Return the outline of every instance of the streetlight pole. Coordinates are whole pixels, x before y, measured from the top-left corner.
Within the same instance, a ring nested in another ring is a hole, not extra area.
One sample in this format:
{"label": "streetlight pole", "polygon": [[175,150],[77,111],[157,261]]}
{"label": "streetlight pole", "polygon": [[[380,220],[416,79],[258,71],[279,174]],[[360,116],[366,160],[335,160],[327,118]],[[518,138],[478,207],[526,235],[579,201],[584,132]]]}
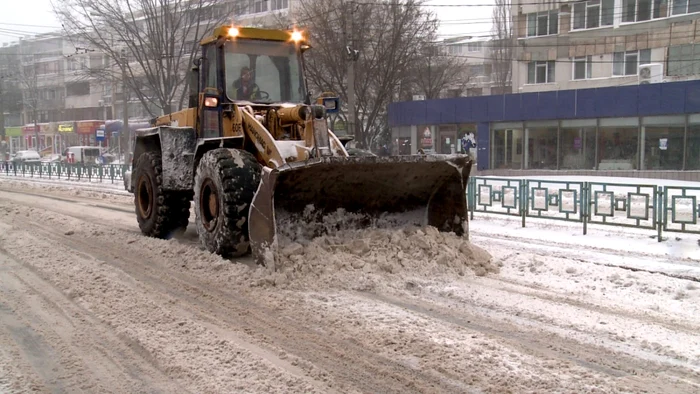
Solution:
{"label": "streetlight pole", "polygon": [[[123,99],[124,107],[123,120],[122,133],[126,133],[128,139],[131,141],[131,135],[128,122],[128,104],[127,79],[127,61],[128,61],[126,48],[122,48],[121,52],[122,66],[122,83]],[[121,143],[121,135],[120,137],[120,145]],[[121,150],[121,144],[120,146],[120,152]],[[120,156],[121,159],[121,153]]]}

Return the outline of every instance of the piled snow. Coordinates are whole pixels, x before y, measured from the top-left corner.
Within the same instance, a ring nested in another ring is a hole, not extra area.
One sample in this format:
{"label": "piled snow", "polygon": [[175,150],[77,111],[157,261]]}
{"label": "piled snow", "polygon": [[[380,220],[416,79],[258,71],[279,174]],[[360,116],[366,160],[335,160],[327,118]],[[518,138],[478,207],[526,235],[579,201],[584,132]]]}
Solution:
{"label": "piled snow", "polygon": [[406,278],[414,276],[448,277],[465,276],[469,270],[478,276],[499,272],[499,268],[493,261],[488,252],[453,233],[441,233],[435,227],[425,225],[423,212],[410,212],[404,215],[385,215],[373,219],[361,214],[350,213],[340,210],[327,215],[320,215],[309,207],[301,216],[280,215],[278,222],[278,245],[279,251],[272,276],[263,277],[259,283],[279,285],[294,282],[317,285],[326,284],[351,289],[367,289],[375,286],[379,277],[392,276],[398,278]]}
{"label": "piled snow", "polygon": [[73,183],[66,181],[30,180],[25,179],[19,180],[5,178],[0,180],[0,188],[24,192],[29,191],[36,193],[56,195],[71,196],[102,200],[106,202],[113,202],[123,204],[133,204],[133,195],[129,193],[117,184],[99,184]]}

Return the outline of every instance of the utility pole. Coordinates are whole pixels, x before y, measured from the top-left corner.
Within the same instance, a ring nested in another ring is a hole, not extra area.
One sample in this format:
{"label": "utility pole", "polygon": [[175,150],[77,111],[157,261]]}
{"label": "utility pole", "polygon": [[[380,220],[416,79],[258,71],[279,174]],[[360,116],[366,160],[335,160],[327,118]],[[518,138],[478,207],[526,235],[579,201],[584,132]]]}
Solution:
{"label": "utility pole", "polygon": [[[348,95],[348,113],[347,117],[348,121],[347,129],[348,135],[356,137],[355,128],[355,82],[354,61],[350,60],[347,71]],[[347,48],[351,51],[350,47]]]}
{"label": "utility pole", "polygon": [[122,134],[119,139],[119,152],[121,152],[121,140],[123,133],[126,133],[129,142],[131,139],[131,135],[128,122],[128,104],[127,79],[127,62],[128,60],[126,48],[122,48],[121,52],[122,64],[122,82],[123,98],[124,108],[123,119]]}
{"label": "utility pole", "polygon": [[4,162],[7,158],[7,154],[6,150],[8,145],[5,144],[6,133],[5,129],[4,108],[5,97],[4,92],[4,81],[7,75],[3,74],[0,74],[0,161]]}
{"label": "utility pole", "polygon": [[4,141],[6,134],[5,130],[4,111],[5,110],[4,105],[5,100],[4,91],[4,81],[7,75],[3,74],[0,74],[0,140]]}
{"label": "utility pole", "polygon": [[33,70],[31,76],[32,79],[31,84],[31,95],[33,103],[33,115],[35,136],[36,142],[36,146],[35,146],[37,153],[41,152],[39,139],[38,114],[38,88],[37,63],[36,54],[32,54],[32,64],[31,66]]}
{"label": "utility pole", "polygon": [[[349,62],[347,70],[347,82],[348,86],[347,90],[348,94],[348,98],[347,133],[357,141],[355,112],[355,68],[354,70],[355,63],[359,58],[359,51],[353,48],[353,41],[354,31],[351,31],[350,44],[347,44],[347,38],[345,39],[346,43],[346,51],[347,59]],[[351,25],[354,29],[354,3],[350,1],[351,13],[350,11],[351,18]],[[360,141],[360,145],[364,143],[364,141]],[[345,27],[344,30],[344,35],[345,34]]]}

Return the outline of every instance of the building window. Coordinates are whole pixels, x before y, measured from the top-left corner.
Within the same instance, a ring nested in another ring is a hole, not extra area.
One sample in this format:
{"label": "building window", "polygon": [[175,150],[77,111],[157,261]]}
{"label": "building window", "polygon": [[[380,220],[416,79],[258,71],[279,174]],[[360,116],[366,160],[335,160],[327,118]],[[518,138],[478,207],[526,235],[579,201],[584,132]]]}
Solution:
{"label": "building window", "polygon": [[574,72],[573,79],[576,80],[588,79],[592,78],[592,56],[588,56],[576,57],[574,60]]}
{"label": "building window", "polygon": [[614,5],[614,0],[591,0],[574,4],[573,11],[573,30],[582,29],[587,29],[613,25]]}
{"label": "building window", "polygon": [[478,52],[482,50],[483,43],[481,42],[475,42],[473,43],[469,43],[467,44],[467,48],[468,52]]}
{"label": "building window", "polygon": [[666,68],[668,76],[686,76],[700,74],[700,45],[686,44],[687,45],[672,46],[668,48],[668,55]]}
{"label": "building window", "polygon": [[638,75],[638,66],[641,64],[647,64],[651,62],[650,58],[651,53],[650,49],[644,49],[646,50],[622,52],[615,52],[613,56],[613,75],[617,76],[628,75]]}
{"label": "building window", "polygon": [[271,10],[278,10],[287,9],[288,7],[288,0],[272,0],[271,5]]}
{"label": "building window", "polygon": [[554,10],[549,12],[539,13],[532,13],[527,15],[527,37],[538,36],[543,36],[555,34],[558,34],[558,12]]}
{"label": "building window", "polygon": [[700,12],[700,0],[672,0],[672,15],[678,15],[690,13]]}
{"label": "building window", "polygon": [[467,97],[471,97],[482,96],[483,94],[483,88],[468,88],[467,91]]}
{"label": "building window", "polygon": [[469,69],[469,75],[472,76],[478,76],[485,75],[485,69],[483,64],[480,64],[476,65],[470,65],[468,71]]}
{"label": "building window", "polygon": [[268,11],[268,6],[267,8],[268,2],[265,0],[250,0],[250,2],[251,6],[250,6],[252,13],[259,13]]}
{"label": "building window", "polygon": [[[637,22],[660,18],[668,17],[669,7],[668,0],[622,0],[622,22]],[[700,11],[700,1],[696,0],[677,0],[683,2],[683,4],[677,4],[678,6],[679,13],[686,13],[679,11],[688,9],[687,2],[697,3],[697,5],[694,12]],[[672,0],[674,3],[674,15],[676,15],[676,0]]]}
{"label": "building window", "polygon": [[549,83],[554,82],[554,71],[555,61],[537,61],[535,62],[530,62],[528,65],[528,84],[536,84]]}
{"label": "building window", "polygon": [[89,82],[74,82],[66,85],[66,96],[73,96],[90,95],[90,86]]}

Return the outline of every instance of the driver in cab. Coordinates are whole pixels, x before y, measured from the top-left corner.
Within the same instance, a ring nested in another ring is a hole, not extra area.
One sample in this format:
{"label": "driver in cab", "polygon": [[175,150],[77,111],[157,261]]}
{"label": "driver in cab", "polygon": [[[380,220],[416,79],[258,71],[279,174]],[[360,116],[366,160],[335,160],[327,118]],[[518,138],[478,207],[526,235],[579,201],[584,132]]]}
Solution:
{"label": "driver in cab", "polygon": [[243,67],[240,74],[240,78],[234,81],[233,87],[236,91],[236,99],[241,100],[250,100],[257,97],[259,92],[259,87],[253,82],[250,68],[247,67]]}

